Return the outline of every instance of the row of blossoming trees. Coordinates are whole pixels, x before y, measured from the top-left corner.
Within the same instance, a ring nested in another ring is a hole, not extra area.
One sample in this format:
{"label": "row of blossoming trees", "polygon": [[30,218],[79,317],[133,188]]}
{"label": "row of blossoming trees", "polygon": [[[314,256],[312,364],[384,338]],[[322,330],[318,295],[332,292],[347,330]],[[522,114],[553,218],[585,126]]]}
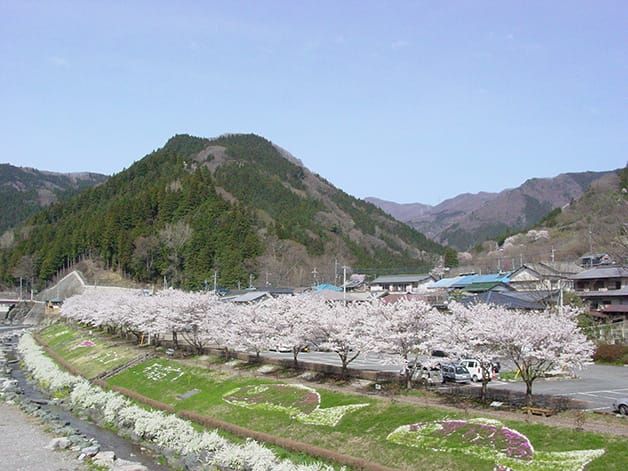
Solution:
{"label": "row of blossoming trees", "polygon": [[[377,301],[351,304],[330,303],[312,295],[272,298],[256,304],[237,304],[225,302],[211,294],[166,290],[149,297],[131,290],[101,289],[87,289],[84,294],[69,298],[63,306],[62,315],[73,321],[119,333],[133,333],[139,340],[148,335],[154,338],[170,334],[176,346],[181,339],[201,353],[207,346],[218,346],[225,349],[259,353],[278,346],[290,346],[296,368],[299,353],[305,346],[315,342],[321,349],[337,352],[345,376],[349,364],[361,354],[370,353],[379,355],[383,361],[409,364],[418,367],[417,356],[427,354],[433,349],[442,349],[456,356],[466,356],[478,359],[484,369],[482,395],[486,393],[491,361],[498,357],[513,361],[527,386],[527,394],[530,399],[533,381],[551,370],[575,370],[591,359],[594,346],[579,329],[576,318],[579,312],[573,308],[551,309],[540,312],[523,312],[482,304],[470,306],[452,302],[447,312],[440,312],[422,302],[404,300],[388,304]],[[414,372],[411,368],[406,373],[409,387]]]}

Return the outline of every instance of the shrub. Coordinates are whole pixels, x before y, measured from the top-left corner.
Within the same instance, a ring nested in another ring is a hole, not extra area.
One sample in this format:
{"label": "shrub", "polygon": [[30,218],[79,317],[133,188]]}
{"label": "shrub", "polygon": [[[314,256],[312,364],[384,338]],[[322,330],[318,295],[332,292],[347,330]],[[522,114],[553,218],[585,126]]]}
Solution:
{"label": "shrub", "polygon": [[628,346],[617,344],[599,344],[594,355],[594,361],[599,361],[613,363],[619,363],[628,364]]}

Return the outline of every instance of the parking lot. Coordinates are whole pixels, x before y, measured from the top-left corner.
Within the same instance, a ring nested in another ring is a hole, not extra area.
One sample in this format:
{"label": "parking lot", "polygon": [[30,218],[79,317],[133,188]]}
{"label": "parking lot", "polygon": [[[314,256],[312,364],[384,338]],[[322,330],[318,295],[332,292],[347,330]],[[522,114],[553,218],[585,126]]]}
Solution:
{"label": "parking lot", "polygon": [[[610,411],[613,401],[621,397],[628,397],[628,367],[605,365],[590,365],[577,372],[577,378],[573,379],[562,378],[558,379],[537,379],[533,385],[533,393],[564,396],[584,402],[587,410]],[[400,364],[383,364],[380,356],[373,355],[360,355],[355,361],[350,364],[350,368],[392,372],[398,372],[402,369]],[[311,352],[299,354],[299,361],[304,362],[335,365],[339,366],[340,362],[336,354],[327,352]],[[490,383],[489,388],[502,389],[525,392],[525,384],[521,382],[508,382],[496,380]],[[263,354],[271,357],[292,358],[291,353],[280,353],[270,352]],[[479,383],[472,383],[469,387],[480,387]]]}
{"label": "parking lot", "polygon": [[[588,410],[610,411],[613,401],[622,397],[628,397],[628,367],[624,367],[605,365],[590,365],[577,372],[578,378],[574,379],[538,379],[533,384],[533,393],[564,396],[584,402]],[[504,389],[525,392],[525,385],[521,382],[512,383],[499,381],[495,381],[490,384],[489,388]]]}

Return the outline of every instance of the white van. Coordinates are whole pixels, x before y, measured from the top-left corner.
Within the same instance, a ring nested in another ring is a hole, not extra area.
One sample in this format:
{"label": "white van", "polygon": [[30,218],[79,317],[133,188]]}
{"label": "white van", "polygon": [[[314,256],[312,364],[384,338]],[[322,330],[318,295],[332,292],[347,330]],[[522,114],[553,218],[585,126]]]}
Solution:
{"label": "white van", "polygon": [[[466,367],[470,374],[471,378],[473,382],[482,381],[482,369],[479,361],[475,359],[462,359],[458,363]],[[489,372],[490,372],[490,381],[494,378],[495,374],[493,365],[491,364]]]}

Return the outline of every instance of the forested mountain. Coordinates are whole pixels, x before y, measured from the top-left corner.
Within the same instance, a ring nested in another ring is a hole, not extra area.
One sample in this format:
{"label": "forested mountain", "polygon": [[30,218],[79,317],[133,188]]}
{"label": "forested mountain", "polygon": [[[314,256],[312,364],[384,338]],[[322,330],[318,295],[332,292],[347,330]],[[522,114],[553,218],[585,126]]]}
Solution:
{"label": "forested mountain", "polygon": [[427,270],[445,250],[408,226],[397,221],[373,205],[346,194],[306,168],[287,152],[261,137],[250,135],[225,135],[211,140],[181,134],[170,139],[164,147],[150,154],[97,187],[89,189],[67,201],[56,204],[30,218],[26,224],[2,237],[0,276],[8,280],[17,265],[32,266],[34,274],[44,281],[65,264],[85,255],[99,257],[110,267],[122,270],[138,280],[155,282],[165,276],[169,283],[191,288],[201,287],[217,273],[219,284],[231,286],[241,283],[245,286],[253,279],[258,283],[303,285],[324,281],[337,281],[342,264],[350,264],[354,270]]}
{"label": "forested mountain", "polygon": [[481,269],[494,268],[499,257],[502,267],[507,270],[522,262],[538,262],[549,261],[553,258],[558,261],[575,261],[585,253],[608,253],[616,263],[628,263],[628,167],[614,173],[610,173],[594,181],[580,198],[565,207],[553,210],[532,228],[499,240],[481,245],[472,252],[473,257],[472,264]]}
{"label": "forested mountain", "polygon": [[68,197],[82,190],[103,182],[107,176],[93,173],[56,173],[27,168],[18,167],[8,164],[0,164],[0,219],[0,235],[8,229],[17,225],[42,208],[50,205],[65,197]]}
{"label": "forested mountain", "polygon": [[390,214],[415,228],[434,240],[462,250],[466,250],[486,240],[493,239],[534,225],[553,209],[562,207],[581,197],[594,182],[615,172],[598,172],[565,173],[552,178],[531,178],[517,188],[504,190],[498,193],[481,192],[476,194],[462,194],[429,208],[418,203],[398,204],[372,198],[366,198]]}

